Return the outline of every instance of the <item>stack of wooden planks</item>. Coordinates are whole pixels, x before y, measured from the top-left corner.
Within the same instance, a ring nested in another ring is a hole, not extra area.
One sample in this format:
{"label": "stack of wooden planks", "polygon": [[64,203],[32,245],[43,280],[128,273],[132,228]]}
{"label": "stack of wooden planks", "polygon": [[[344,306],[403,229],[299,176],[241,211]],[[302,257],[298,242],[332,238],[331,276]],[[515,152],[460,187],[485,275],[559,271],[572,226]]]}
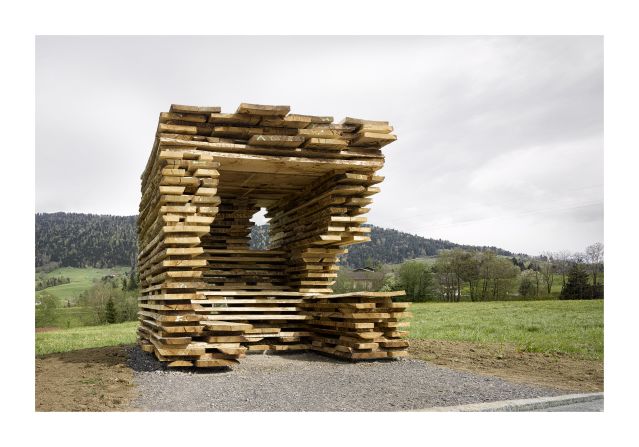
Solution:
{"label": "stack of wooden planks", "polygon": [[[222,113],[221,108],[175,105],[160,116],[153,148],[143,175],[138,228],[138,266],[142,291],[139,301],[139,339],[141,346],[172,366],[229,366],[250,350],[277,350],[306,349],[319,342],[335,347],[335,355],[342,355],[345,344],[322,341],[315,323],[307,324],[316,314],[309,311],[309,297],[331,294],[337,275],[339,256],[346,253],[349,245],[369,241],[365,215],[383,177],[376,175],[385,160],[380,148],[396,139],[388,122],[347,118],[336,124],[330,116],[290,114],[290,106],[242,104],[232,113]],[[264,207],[270,220],[270,249],[250,250],[251,216]],[[393,353],[389,338],[380,349]]]}
{"label": "stack of wooden planks", "polygon": [[381,181],[382,177],[371,174],[330,172],[317,180],[301,191],[294,199],[280,202],[269,208],[271,243],[274,248],[288,247],[292,256],[288,271],[290,285],[300,292],[311,293],[330,293],[336,277],[338,256],[346,253],[348,245],[369,241],[370,228],[363,226],[367,219],[362,215],[370,211],[366,206],[373,201],[368,197],[378,192],[379,188],[371,186]]}
{"label": "stack of wooden planks", "polygon": [[410,325],[408,321],[399,321],[411,316],[406,310],[410,303],[404,302],[393,302],[392,297],[405,295],[404,291],[396,292],[356,292],[333,295],[320,295],[307,298],[303,304],[304,314],[309,317],[308,326],[313,335],[310,349],[348,359],[375,359],[407,356],[408,341],[401,338],[408,334],[402,329]]}
{"label": "stack of wooden planks", "polygon": [[198,306],[196,311],[202,314],[202,318],[206,321],[229,321],[251,325],[243,333],[241,342],[249,351],[284,350],[304,350],[310,348],[310,334],[306,325],[307,316],[302,313],[303,294],[289,291],[270,291],[244,290],[242,291],[206,291],[201,293],[206,298],[192,301]]}

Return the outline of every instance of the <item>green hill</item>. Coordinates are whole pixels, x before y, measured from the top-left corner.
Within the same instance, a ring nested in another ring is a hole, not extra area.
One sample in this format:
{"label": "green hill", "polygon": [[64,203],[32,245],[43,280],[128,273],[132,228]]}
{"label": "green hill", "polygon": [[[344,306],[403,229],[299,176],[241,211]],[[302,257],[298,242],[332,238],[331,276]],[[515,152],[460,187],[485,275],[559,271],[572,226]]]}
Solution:
{"label": "green hill", "polygon": [[58,263],[61,267],[84,267],[107,268],[117,266],[133,265],[136,255],[136,216],[118,216],[72,213],[40,213],[35,215],[35,258],[36,268],[52,262]]}
{"label": "green hill", "polygon": [[[495,251],[498,255],[513,256],[511,252],[493,246],[474,246],[457,244],[446,240],[426,238],[392,229],[388,229],[371,225],[371,242],[349,246],[349,252],[342,260],[341,264],[353,268],[365,266],[368,261],[378,261],[385,264],[397,264],[409,260],[419,258],[427,258],[436,256],[439,251],[445,249],[462,248],[468,250],[488,250]],[[268,225],[263,225],[252,228],[252,247],[257,248],[265,248],[268,244]]]}
{"label": "green hill", "polygon": [[36,298],[38,301],[43,293],[47,293],[53,295],[60,301],[70,300],[75,302],[77,298],[83,291],[87,290],[98,280],[106,276],[127,277],[130,271],[130,267],[121,267],[116,267],[100,269],[91,267],[86,268],[70,267],[57,268],[49,272],[45,272],[36,273],[36,281],[52,277],[61,277],[70,279],[69,283],[49,287],[36,291]]}
{"label": "green hill", "polygon": [[[134,264],[136,257],[136,216],[120,216],[66,213],[41,214],[36,214],[36,268],[56,262],[58,267],[79,267],[108,268]],[[342,264],[351,267],[362,267],[370,260],[388,264],[397,264],[409,259],[433,257],[442,249],[462,248],[470,250],[494,250],[498,255],[513,256],[511,252],[495,247],[461,245],[446,240],[426,238],[392,229],[371,226],[371,242],[350,246],[349,252],[342,260]],[[268,245],[268,224],[254,227],[251,234],[253,248],[263,248]]]}

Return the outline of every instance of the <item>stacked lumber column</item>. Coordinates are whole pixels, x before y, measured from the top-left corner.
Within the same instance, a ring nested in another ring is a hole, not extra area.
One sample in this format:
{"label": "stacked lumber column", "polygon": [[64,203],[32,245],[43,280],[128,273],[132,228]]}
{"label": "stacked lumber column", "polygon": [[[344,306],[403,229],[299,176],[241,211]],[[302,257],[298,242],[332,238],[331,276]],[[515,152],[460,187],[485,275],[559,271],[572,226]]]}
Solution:
{"label": "stacked lumber column", "polygon": [[[218,334],[234,333],[251,327],[248,325],[221,326],[211,327],[202,324],[192,301],[201,296],[196,293],[206,287],[202,279],[207,262],[201,242],[202,237],[210,233],[210,226],[218,212],[220,199],[217,193],[219,163],[214,161],[212,155],[205,153],[187,153],[164,148],[157,141],[143,179],[138,230],[140,250],[138,260],[142,296],[139,303],[139,329],[140,343],[145,350],[154,352],[160,360],[168,361],[171,366],[226,366],[236,362],[246,349],[224,350],[215,345],[206,343],[206,337]],[[198,110],[177,108],[169,113],[187,121],[201,121],[200,115],[191,112],[212,113],[216,108]]]}
{"label": "stacked lumber column", "polygon": [[[289,106],[241,104],[235,113],[222,113],[220,107],[172,106],[169,112],[161,114],[151,155],[142,177],[142,194],[138,224],[139,253],[138,262],[142,292],[139,302],[139,341],[141,346],[172,366],[227,366],[236,362],[248,350],[279,350],[315,348],[347,357],[346,349],[356,349],[349,358],[365,358],[364,354],[394,356],[403,346],[394,336],[402,331],[386,331],[369,344],[380,344],[371,351],[350,339],[367,338],[398,322],[391,317],[360,324],[373,325],[374,331],[352,331],[350,327],[337,325],[344,336],[333,343],[334,334],[328,334],[313,304],[356,304],[375,305],[376,310],[395,308],[384,296],[348,296],[325,302],[309,296],[330,294],[337,275],[339,257],[347,252],[348,245],[369,241],[365,215],[383,177],[376,175],[385,160],[380,148],[396,139],[388,122],[347,118],[337,125],[332,117],[291,114]],[[261,208],[266,208],[270,219],[271,247],[265,250],[250,250],[251,217]]]}
{"label": "stacked lumber column", "polygon": [[370,228],[362,225],[367,221],[363,215],[369,211],[365,206],[371,203],[370,196],[378,192],[379,188],[372,186],[382,181],[382,176],[348,173],[330,173],[309,186],[293,200],[288,200],[269,209],[271,241],[273,247],[287,247],[291,253],[289,272],[289,285],[303,293],[329,293],[337,275],[338,256],[346,253],[348,245],[369,241]]}
{"label": "stacked lumber column", "polygon": [[404,291],[398,292],[358,292],[336,295],[319,295],[306,298],[302,306],[306,315],[310,318],[307,322],[309,329],[313,334],[311,349],[324,353],[348,359],[375,359],[401,357],[407,355],[408,342],[401,338],[408,334],[401,329],[409,325],[409,321],[400,321],[411,316],[406,310],[410,303],[392,301],[392,297],[405,295]]}

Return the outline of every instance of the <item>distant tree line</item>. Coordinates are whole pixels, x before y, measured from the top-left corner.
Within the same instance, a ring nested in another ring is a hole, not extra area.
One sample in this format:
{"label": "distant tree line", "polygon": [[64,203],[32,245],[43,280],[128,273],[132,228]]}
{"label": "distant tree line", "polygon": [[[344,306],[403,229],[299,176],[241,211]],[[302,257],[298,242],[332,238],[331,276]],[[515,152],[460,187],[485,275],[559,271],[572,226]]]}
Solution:
{"label": "distant tree line", "polygon": [[[538,257],[525,259],[514,257],[498,256],[495,252],[474,250],[470,251],[458,248],[440,251],[433,264],[415,260],[402,263],[396,272],[387,274],[381,290],[406,290],[406,300],[415,301],[439,300],[451,302],[466,301],[483,301],[525,299],[602,299],[604,295],[602,279],[603,269],[603,244],[597,243],[588,247],[584,253],[571,254],[566,252],[546,253]],[[561,282],[560,293],[552,292],[557,280]]]}
{"label": "distant tree line", "polygon": [[411,261],[403,263],[399,268],[397,274],[390,278],[385,285],[385,290],[405,290],[409,300],[416,301],[440,300],[451,302],[458,302],[463,300],[482,301],[510,299],[519,277],[520,269],[507,257],[498,256],[494,251],[469,251],[459,248],[441,251],[432,265],[418,261]]}
{"label": "distant tree line", "polygon": [[58,262],[51,261],[41,265],[36,265],[36,274],[44,273],[48,273],[60,267],[60,263]]}
{"label": "distant tree line", "polygon": [[53,287],[58,285],[67,284],[71,282],[69,277],[57,276],[59,277],[53,277],[45,278],[41,277],[36,280],[35,291],[43,290],[49,287]]}

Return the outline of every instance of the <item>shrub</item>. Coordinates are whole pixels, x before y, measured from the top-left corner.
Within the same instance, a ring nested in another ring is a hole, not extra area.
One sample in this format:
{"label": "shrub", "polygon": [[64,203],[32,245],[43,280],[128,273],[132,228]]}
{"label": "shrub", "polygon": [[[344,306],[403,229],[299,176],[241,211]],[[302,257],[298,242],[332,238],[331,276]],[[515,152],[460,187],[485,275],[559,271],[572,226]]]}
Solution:
{"label": "shrub", "polygon": [[105,314],[105,318],[106,322],[111,324],[116,322],[117,318],[117,315],[112,295],[108,300],[106,304]]}

